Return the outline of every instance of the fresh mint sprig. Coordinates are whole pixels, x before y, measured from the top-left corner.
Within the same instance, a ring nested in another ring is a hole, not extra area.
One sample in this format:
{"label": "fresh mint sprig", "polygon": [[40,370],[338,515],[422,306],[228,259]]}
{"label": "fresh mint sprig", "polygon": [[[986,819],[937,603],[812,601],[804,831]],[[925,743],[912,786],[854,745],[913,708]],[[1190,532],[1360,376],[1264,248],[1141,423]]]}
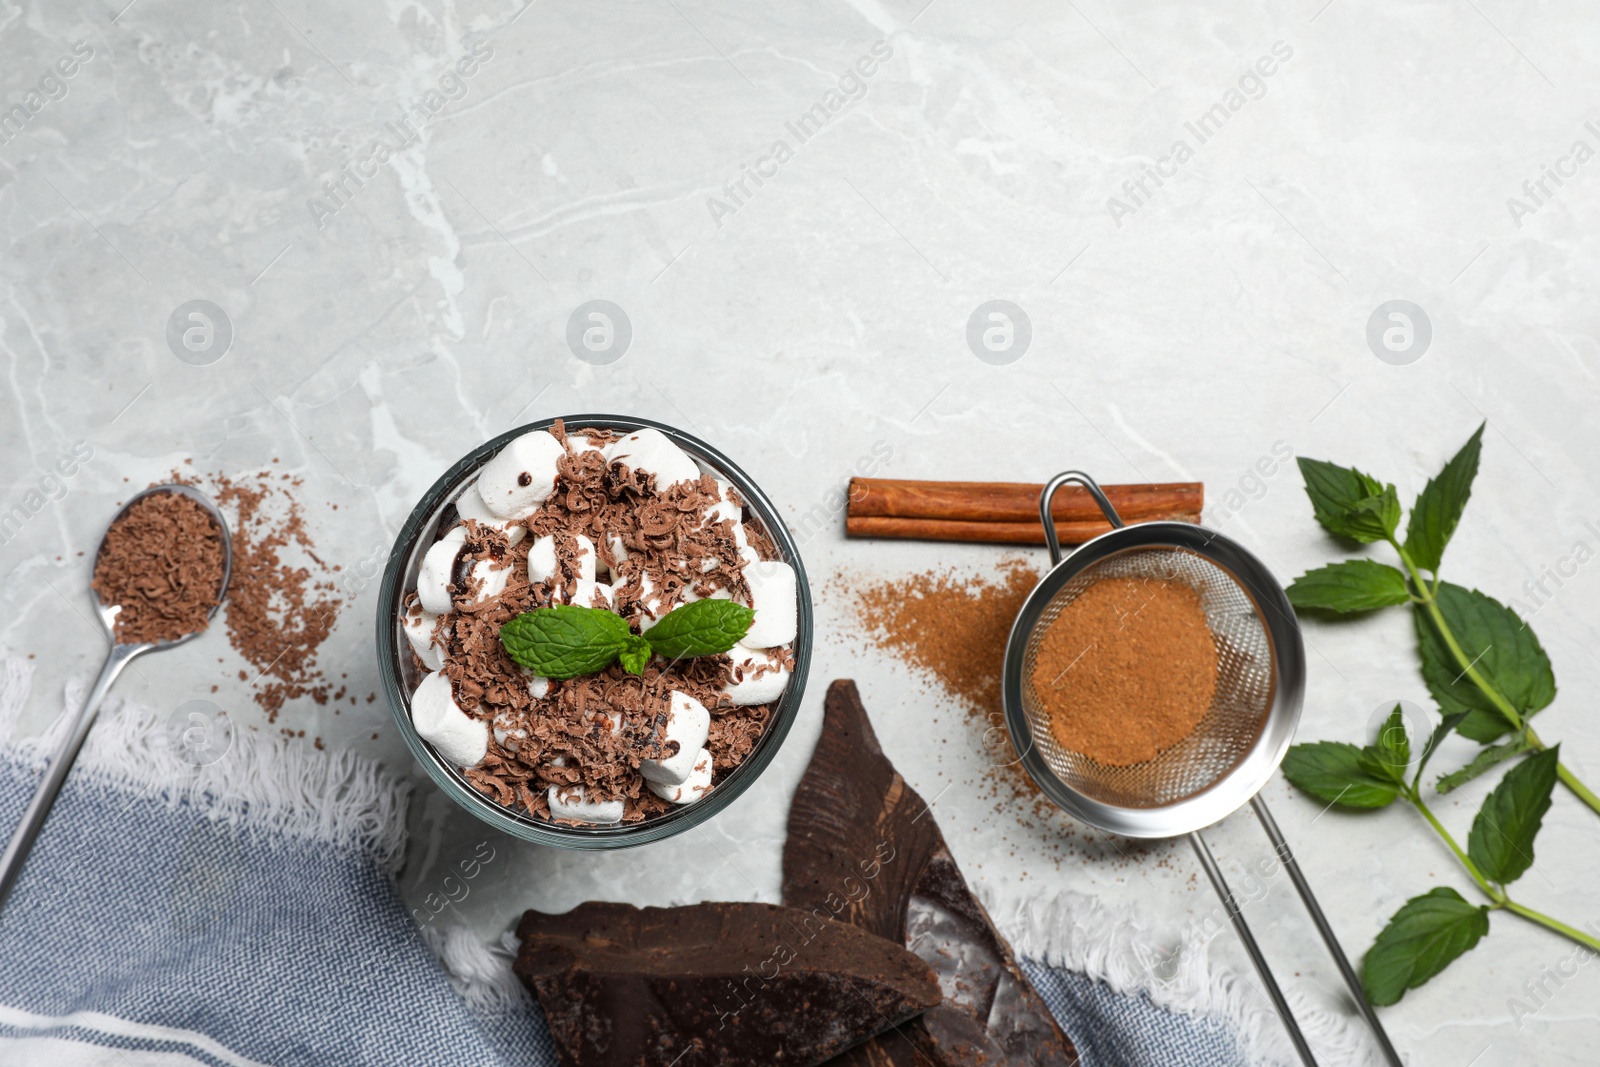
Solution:
{"label": "fresh mint sprig", "polygon": [[[1554,701],[1556,690],[1551,663],[1533,631],[1516,613],[1487,594],[1443,581],[1439,573],[1443,554],[1466,506],[1479,465],[1484,425],[1480,425],[1460,450],[1426,486],[1412,507],[1403,544],[1398,538],[1401,510],[1395,489],[1358,470],[1320,460],[1298,459],[1316,519],[1333,535],[1360,543],[1388,542],[1398,556],[1401,568],[1366,557],[1341,561],[1308,572],[1291,583],[1287,595],[1296,609],[1347,615],[1411,603],[1424,681],[1445,715],[1466,712],[1455,728],[1461,735],[1485,745],[1512,735],[1494,758],[1479,758],[1442,779],[1450,789],[1512,757],[1546,748],[1528,722],[1530,717]],[[1561,782],[1599,814],[1600,799],[1564,766],[1557,767]]]}
{"label": "fresh mint sprig", "polygon": [[[1370,812],[1404,799],[1439,835],[1490,903],[1475,906],[1450,887],[1438,887],[1403,904],[1380,933],[1363,961],[1363,982],[1373,1004],[1388,1005],[1437,974],[1487,934],[1492,911],[1508,910],[1599,952],[1600,939],[1514,901],[1505,890],[1533,864],[1534,842],[1557,780],[1598,813],[1600,800],[1559,761],[1558,746],[1546,746],[1529,724],[1530,717],[1552,703],[1557,692],[1550,660],[1532,630],[1516,613],[1486,594],[1440,580],[1442,556],[1463,514],[1480,461],[1483,425],[1420,494],[1410,513],[1403,543],[1397,537],[1402,513],[1396,491],[1361,471],[1318,460],[1299,459],[1315,517],[1332,535],[1362,544],[1387,542],[1399,557],[1400,568],[1367,557],[1342,561],[1311,571],[1292,582],[1287,595],[1297,609],[1352,616],[1402,604],[1413,605],[1422,677],[1443,714],[1409,776],[1410,740],[1398,705],[1371,745],[1324,741],[1293,745],[1281,766],[1291,784],[1331,806]],[[1464,849],[1434,815],[1423,798],[1422,773],[1444,738],[1453,731],[1484,746],[1468,764],[1437,779],[1433,790],[1443,794],[1508,761],[1519,760],[1483,802]]]}
{"label": "fresh mint sprig", "polygon": [[1330,805],[1354,811],[1377,809],[1401,798],[1417,810],[1444,841],[1490,903],[1473,906],[1454,889],[1440,886],[1405,903],[1380,932],[1362,962],[1362,982],[1373,1004],[1390,1005],[1434,976],[1488,934],[1490,913],[1505,909],[1599,952],[1600,940],[1512,899],[1505,888],[1532,867],[1535,841],[1555,788],[1559,745],[1540,752],[1514,767],[1482,802],[1464,850],[1428,807],[1420,783],[1427,762],[1446,734],[1460,723],[1461,713],[1447,717],[1432,734],[1409,780],[1406,775],[1409,748],[1402,709],[1397,705],[1380,731],[1377,741],[1364,747],[1325,742],[1293,746],[1281,767],[1293,785]]}
{"label": "fresh mint sprig", "polygon": [[675,608],[643,635],[633,634],[625,620],[611,611],[574,605],[559,605],[524,613],[502,625],[500,635],[503,647],[515,663],[539,675],[554,679],[566,679],[599,672],[620,659],[625,671],[641,675],[652,655],[658,653],[672,660],[725,653],[747,633],[754,619],[753,609],[724,599],[705,599]]}

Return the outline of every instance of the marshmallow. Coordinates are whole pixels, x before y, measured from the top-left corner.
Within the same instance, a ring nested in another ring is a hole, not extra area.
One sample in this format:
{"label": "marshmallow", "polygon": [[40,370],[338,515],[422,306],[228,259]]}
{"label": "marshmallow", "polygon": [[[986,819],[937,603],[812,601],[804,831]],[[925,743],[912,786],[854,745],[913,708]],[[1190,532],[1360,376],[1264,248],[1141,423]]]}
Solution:
{"label": "marshmallow", "polygon": [[707,509],[704,525],[711,526],[725,520],[731,521],[731,534],[742,557],[748,549],[753,557],[755,552],[749,548],[748,536],[742,521],[743,506],[736,503],[730,498],[738,493],[733,484],[721,479],[716,479],[718,499]]}
{"label": "marshmallow", "polygon": [[567,433],[566,441],[572,452],[577,453],[588,451],[602,451],[601,447],[596,445],[588,435]]}
{"label": "marshmallow", "polygon": [[647,781],[648,788],[657,795],[675,804],[686,804],[695,802],[701,799],[711,790],[712,774],[712,758],[708,749],[703,748],[697,753],[690,775],[680,784],[664,784],[653,781]]}
{"label": "marshmallow", "polygon": [[417,609],[406,614],[402,621],[403,631],[418,658],[428,670],[437,671],[443,666],[443,648],[434,640],[433,633],[440,615],[423,609],[419,605]]}
{"label": "marshmallow", "polygon": [[481,762],[487,751],[489,731],[484,723],[467,715],[456,703],[450,681],[441,673],[429,673],[412,694],[411,703],[412,721],[420,737],[433,746],[441,757],[457,767],[470,768]]}
{"label": "marshmallow", "polygon": [[580,606],[608,610],[614,610],[614,589],[608,584],[579,579],[575,584],[574,591],[569,601],[563,589],[559,587],[552,591],[551,599],[554,604],[570,603]]}
{"label": "marshmallow", "polygon": [[471,577],[478,580],[480,584],[472,602],[478,603],[504,592],[514,568],[508,565],[498,566],[491,560],[481,560],[474,563],[470,572]]}
{"label": "marshmallow", "polygon": [[629,552],[621,536],[610,532],[606,537],[608,547],[614,562],[619,564],[629,558]]}
{"label": "marshmallow", "polygon": [[455,505],[458,515],[462,521],[475,520],[481,527],[498,530],[505,534],[509,545],[516,545],[526,536],[527,530],[525,526],[512,524],[508,521],[503,521],[488,510],[474,482],[466,488],[456,500]]}
{"label": "marshmallow", "polygon": [[662,491],[679,482],[698,480],[702,473],[696,463],[660,431],[652,428],[645,428],[612,443],[605,451],[608,464],[621,463],[641,473],[655,475],[656,491]]}
{"label": "marshmallow", "polygon": [[492,731],[495,741],[502,746],[514,752],[518,751],[520,747],[520,742],[528,738],[529,734],[527,728],[516,725],[517,720],[513,717],[501,715],[494,720]]}
{"label": "marshmallow", "polygon": [[475,486],[487,509],[500,519],[526,518],[534,513],[553,491],[558,475],[558,462],[566,453],[560,442],[543,430],[529,433],[515,439],[484,465]]}
{"label": "marshmallow", "polygon": [[736,531],[742,532],[742,507],[730,500],[730,493],[736,492],[731,482],[716,478],[718,500],[707,509],[706,518],[706,525],[715,524],[725,519],[731,521]]}
{"label": "marshmallow", "polygon": [[625,803],[622,799],[607,801],[589,801],[585,799],[583,787],[551,786],[548,791],[548,801],[552,818],[595,824],[613,824],[621,821],[624,813]]}
{"label": "marshmallow", "polygon": [[674,690],[670,695],[668,715],[660,740],[678,743],[678,752],[663,759],[643,759],[640,764],[640,774],[649,781],[667,785],[684,784],[693,771],[697,756],[705,745],[709,734],[710,714],[700,702],[687,694]]}
{"label": "marshmallow", "polygon": [[578,570],[577,577],[581,580],[593,581],[596,579],[598,558],[593,542],[585,535],[575,535],[574,539],[576,546],[575,562]]}
{"label": "marshmallow", "polygon": [[[699,562],[699,568],[703,574],[709,573],[717,568],[719,561],[715,556],[706,556]],[[681,568],[687,568],[689,564],[688,557],[675,557],[670,560],[674,567]]]}
{"label": "marshmallow", "polygon": [[750,628],[740,642],[751,648],[762,649],[784,644],[793,640],[797,632],[797,581],[794,569],[786,563],[778,561],[763,561],[746,567],[743,572],[751,593],[750,607],[755,611],[755,616]]}
{"label": "marshmallow", "polygon": [[[791,672],[774,652],[764,649],[754,649],[736,643],[728,653],[732,660],[731,674],[732,680],[723,690],[737,705],[750,705],[766,703],[780,696],[788,684]],[[769,669],[757,676],[756,672],[764,667]]]}
{"label": "marshmallow", "polygon": [[453,608],[450,590],[457,559],[466,538],[466,530],[462,527],[454,527],[428,549],[419,568],[417,583],[418,598],[424,610],[437,614],[448,614]]}
{"label": "marshmallow", "polygon": [[648,573],[640,573],[639,578],[640,588],[638,613],[635,619],[642,633],[654,626],[671,608],[656,592],[656,588]]}
{"label": "marshmallow", "polygon": [[547,697],[551,687],[549,678],[533,674],[524,669],[522,673],[528,678],[528,689],[530,696],[537,700]]}
{"label": "marshmallow", "polygon": [[545,535],[533,539],[528,550],[528,575],[530,583],[538,584],[552,577],[557,572],[557,558],[554,535]]}
{"label": "marshmallow", "polygon": [[[545,535],[535,539],[530,545],[528,555],[528,571],[530,583],[539,583],[557,575],[559,569],[554,535]],[[597,555],[592,541],[586,535],[575,535],[577,576],[581,580],[593,582],[596,578],[596,567]]]}
{"label": "marshmallow", "polygon": [[[454,608],[450,587],[467,534],[466,528],[458,526],[450,530],[428,550],[419,569],[417,590],[419,601],[424,610],[437,614],[446,614]],[[490,560],[480,560],[473,563],[469,574],[480,583],[472,602],[479,603],[504,591],[512,573],[511,566],[498,566]]]}
{"label": "marshmallow", "polygon": [[748,543],[747,538],[739,548],[739,555],[742,562],[742,566],[746,571],[750,568],[764,562],[758,551]]}

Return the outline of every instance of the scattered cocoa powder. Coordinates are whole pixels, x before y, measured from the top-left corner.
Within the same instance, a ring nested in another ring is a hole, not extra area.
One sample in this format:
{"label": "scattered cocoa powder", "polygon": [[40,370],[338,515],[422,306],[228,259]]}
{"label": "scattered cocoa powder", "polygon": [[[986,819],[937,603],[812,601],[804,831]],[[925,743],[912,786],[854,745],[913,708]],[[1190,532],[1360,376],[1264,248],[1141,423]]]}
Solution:
{"label": "scattered cocoa powder", "polygon": [[172,641],[204,630],[221,595],[224,566],[223,534],[209,512],[196,500],[177,492],[153,493],[134,502],[108,528],[96,561],[91,584],[103,604],[120,606],[115,621],[116,642],[132,644]]}
{"label": "scattered cocoa powder", "polygon": [[[332,631],[341,602],[335,595],[334,570],[318,557],[303,516],[300,479],[285,473],[260,472],[236,476],[177,474],[170,480],[195,485],[207,491],[231,520],[233,558],[225,625],[232,646],[254,669],[255,700],[273,723],[286,702],[308,696],[319,704],[326,703],[329,687],[317,670],[317,653]],[[252,674],[240,671],[240,681],[250,681]]]}
{"label": "scattered cocoa powder", "polygon": [[931,571],[865,586],[856,593],[858,614],[875,645],[934,675],[959,702],[973,723],[975,740],[990,756],[996,783],[1015,797],[1034,797],[1038,790],[1021,766],[996,748],[996,737],[1004,745],[1002,708],[1001,681],[1004,652],[1013,621],[1040,576],[1032,564],[1022,558],[1002,561],[992,578],[955,576],[952,572]]}
{"label": "scattered cocoa powder", "polygon": [[1128,766],[1148,760],[1189,735],[1209,709],[1216,685],[1218,652],[1197,591],[1183,581],[1107,577],[1093,583],[1061,610],[1042,635],[1033,671],[1027,683],[1050,717],[1052,734],[1062,747],[1109,766]]}

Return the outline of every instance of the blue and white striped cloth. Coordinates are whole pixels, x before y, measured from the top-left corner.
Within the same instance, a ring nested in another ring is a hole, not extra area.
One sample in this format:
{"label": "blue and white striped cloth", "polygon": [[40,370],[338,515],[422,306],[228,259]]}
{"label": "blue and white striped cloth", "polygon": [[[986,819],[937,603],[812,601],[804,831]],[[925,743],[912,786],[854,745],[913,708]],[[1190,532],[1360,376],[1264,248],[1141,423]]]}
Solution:
{"label": "blue and white striped cloth", "polygon": [[[400,900],[389,872],[403,846],[404,795],[375,768],[346,755],[304,751],[253,735],[239,738],[225,763],[197,770],[163,748],[161,723],[147,711],[114,703],[106,708],[0,916],[0,1066],[317,1067],[460,1065],[475,1067],[556,1067],[558,1060],[537,1005],[524,998],[510,1010],[473,1008],[455,990]],[[1071,972],[1029,964],[1028,971],[1091,1067],[1142,1067],[1149,1064],[1219,1067],[1245,1062],[1236,1033],[1221,1024],[1174,1014]],[[0,833],[10,834],[37,781],[42,744],[0,746]],[[8,730],[28,692],[27,669],[12,659],[0,665],[0,735]]]}

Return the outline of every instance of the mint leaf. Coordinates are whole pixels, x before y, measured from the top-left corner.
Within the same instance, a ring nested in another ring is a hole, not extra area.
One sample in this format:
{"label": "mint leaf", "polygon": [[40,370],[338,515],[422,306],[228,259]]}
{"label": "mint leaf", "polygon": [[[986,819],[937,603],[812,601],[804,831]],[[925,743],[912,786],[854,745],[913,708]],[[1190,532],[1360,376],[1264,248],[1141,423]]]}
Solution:
{"label": "mint leaf", "polygon": [[[1448,583],[1439,584],[1437,606],[1473,667],[1525,717],[1551,704],[1556,692],[1551,663],[1533,631],[1512,610],[1485,594]],[[1465,674],[1462,665],[1445,644],[1426,611],[1416,611],[1416,625],[1424,680],[1443,713],[1468,712],[1456,729],[1464,736],[1483,743],[1494,741],[1514,727]]]}
{"label": "mint leaf", "polygon": [[[1445,716],[1432,732],[1422,751],[1413,780],[1413,786],[1420,782],[1421,776],[1429,760],[1442,742],[1459,724],[1466,715],[1464,711]],[[1439,789],[1441,793],[1447,790]]]}
{"label": "mint leaf", "polygon": [[1297,609],[1311,609],[1341,613],[1362,612],[1405,603],[1410,596],[1404,575],[1394,567],[1371,560],[1357,559],[1328,565],[1309,572],[1294,580],[1287,592],[1291,604]]}
{"label": "mint leaf", "polygon": [[1551,794],[1556,782],[1559,745],[1529,757],[1511,770],[1485,799],[1473,824],[1468,839],[1468,855],[1486,878],[1503,885],[1518,879],[1533,863],[1534,839],[1542,825],[1542,817],[1551,805]]}
{"label": "mint leaf", "polygon": [[670,612],[646,633],[646,637],[654,651],[670,659],[710,655],[726,652],[747,633],[754,618],[754,610],[725,599],[704,599],[681,606]]}
{"label": "mint leaf", "polygon": [[1401,706],[1397,703],[1385,723],[1380,729],[1375,743],[1364,751],[1363,764],[1379,776],[1393,781],[1398,784],[1403,783],[1410,761],[1410,744]]}
{"label": "mint leaf", "polygon": [[503,624],[500,630],[501,641],[511,659],[519,665],[540,675],[554,679],[566,679],[600,671],[616,660],[632,635],[626,621],[610,611],[574,605],[559,605],[527,612]]}
{"label": "mint leaf", "polygon": [[1452,535],[1470,495],[1472,484],[1478,470],[1484,424],[1480,425],[1466,443],[1435,478],[1429,481],[1413,506],[1409,519],[1404,548],[1416,567],[1437,573],[1444,550]]}
{"label": "mint leaf", "polygon": [[630,633],[626,643],[620,652],[619,658],[624,670],[635,675],[641,674],[652,656],[652,647],[646,638]]}
{"label": "mint leaf", "polygon": [[1298,788],[1331,805],[1357,809],[1374,809],[1384,807],[1395,799],[1400,789],[1398,784],[1377,773],[1363,755],[1371,752],[1343,742],[1316,742],[1291,746],[1280,766],[1285,778]]}
{"label": "mint leaf", "polygon": [[1458,770],[1440,777],[1435,784],[1435,790],[1441,794],[1445,794],[1478,777],[1505,761],[1530,750],[1530,745],[1525,737],[1519,736],[1510,741],[1482,748],[1470,762]]}
{"label": "mint leaf", "polygon": [[1380,492],[1359,502],[1352,513],[1350,521],[1356,539],[1364,542],[1382,540],[1393,536],[1398,527],[1402,510],[1395,487],[1391,484],[1382,487]]}
{"label": "mint leaf", "polygon": [[632,633],[627,622],[614,612],[575,605],[560,605],[524,613],[501,626],[500,639],[510,658],[523,667],[547,678],[565,679],[598,672],[619,659],[627,672],[640,675],[655,652],[674,660],[726,652],[747,632],[754,618],[753,609],[725,600],[708,599],[685,605],[669,613],[644,636]]}
{"label": "mint leaf", "polygon": [[1438,886],[1426,894],[1406,901],[1380,933],[1364,958],[1362,980],[1370,1001],[1377,1006],[1397,1003],[1407,989],[1419,987],[1472,947],[1489,931],[1488,907],[1471,905],[1454,889]]}
{"label": "mint leaf", "polygon": [[1393,485],[1385,485],[1357,470],[1319,460],[1297,458],[1317,521],[1332,534],[1362,543],[1369,543],[1391,537],[1399,523],[1400,505]]}

